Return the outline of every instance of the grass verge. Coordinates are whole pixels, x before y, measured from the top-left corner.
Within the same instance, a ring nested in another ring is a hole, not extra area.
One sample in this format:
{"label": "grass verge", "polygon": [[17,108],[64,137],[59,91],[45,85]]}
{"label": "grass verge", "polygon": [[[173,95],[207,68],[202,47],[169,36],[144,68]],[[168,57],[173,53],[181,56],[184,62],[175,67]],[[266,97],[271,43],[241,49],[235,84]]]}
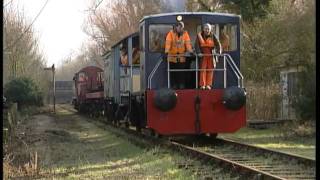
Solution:
{"label": "grass verge", "polygon": [[227,138],[238,141],[266,148],[284,152],[295,154],[313,159],[315,159],[315,145],[316,141],[315,136],[315,125],[311,122],[291,122],[281,125],[275,125],[265,129],[257,129],[245,127],[241,129],[235,133],[230,133],[222,134],[218,135],[223,138]]}

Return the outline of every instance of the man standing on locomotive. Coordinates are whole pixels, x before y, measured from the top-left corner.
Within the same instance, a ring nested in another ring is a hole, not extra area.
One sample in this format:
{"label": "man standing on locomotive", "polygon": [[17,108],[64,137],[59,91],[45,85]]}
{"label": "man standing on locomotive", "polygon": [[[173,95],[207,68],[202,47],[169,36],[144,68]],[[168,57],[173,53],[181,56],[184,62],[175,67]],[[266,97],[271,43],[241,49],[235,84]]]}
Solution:
{"label": "man standing on locomotive", "polygon": [[197,53],[201,52],[201,53],[205,55],[203,56],[200,62],[200,70],[201,68],[200,75],[200,81],[199,83],[200,89],[204,89],[211,90],[213,83],[213,70],[216,66],[216,63],[214,58],[212,54],[213,48],[216,48],[221,49],[219,43],[214,35],[211,30],[211,25],[207,23],[202,26],[202,32],[199,32],[197,35],[196,45],[195,45]]}
{"label": "man standing on locomotive", "polygon": [[[165,53],[170,65],[170,69],[185,69],[186,67],[186,59],[185,54],[186,52],[193,53],[192,47],[191,44],[190,37],[187,31],[184,31],[184,24],[181,20],[174,25],[174,26],[173,30],[171,30],[167,33],[165,45]],[[174,89],[183,89],[186,87],[185,84],[186,73],[184,72],[171,72],[170,75],[170,84],[173,88]]]}

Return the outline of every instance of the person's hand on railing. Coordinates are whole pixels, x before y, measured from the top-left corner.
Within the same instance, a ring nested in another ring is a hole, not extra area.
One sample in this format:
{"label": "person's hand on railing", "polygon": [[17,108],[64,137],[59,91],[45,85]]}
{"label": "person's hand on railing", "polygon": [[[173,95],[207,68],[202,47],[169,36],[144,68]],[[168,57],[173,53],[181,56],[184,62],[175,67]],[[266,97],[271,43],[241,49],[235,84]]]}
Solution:
{"label": "person's hand on railing", "polygon": [[220,57],[215,58],[214,56],[213,61],[213,69],[217,68],[216,67],[217,62],[218,64],[218,58]]}
{"label": "person's hand on railing", "polygon": [[183,55],[186,57],[194,57],[195,56],[194,52],[187,52]]}
{"label": "person's hand on railing", "polygon": [[198,53],[197,56],[199,57],[203,57],[203,54],[202,53]]}

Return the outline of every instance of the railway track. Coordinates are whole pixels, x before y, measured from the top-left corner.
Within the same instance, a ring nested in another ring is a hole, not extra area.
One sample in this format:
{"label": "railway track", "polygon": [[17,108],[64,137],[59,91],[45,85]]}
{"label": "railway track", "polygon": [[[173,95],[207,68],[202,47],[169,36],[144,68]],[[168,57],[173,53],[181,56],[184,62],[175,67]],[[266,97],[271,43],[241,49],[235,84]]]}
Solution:
{"label": "railway track", "polygon": [[315,160],[310,159],[298,156],[257,147],[236,142],[224,139],[217,139],[211,144],[206,143],[196,144],[194,143],[190,144],[177,141],[168,141],[165,139],[160,140],[156,138],[137,133],[134,129],[120,128],[127,133],[141,138],[146,138],[154,143],[159,143],[177,151],[181,152],[196,158],[205,163],[213,164],[223,166],[229,170],[237,173],[244,179],[259,179],[263,180],[268,179],[315,179]]}
{"label": "railway track", "polygon": [[[208,142],[208,138],[202,137],[201,139],[197,139],[196,143],[187,139],[171,140],[164,138],[160,139],[147,135],[149,133],[139,133],[133,129],[122,127],[124,128],[119,128],[125,132],[125,134],[119,135],[131,140],[132,142],[140,144],[151,143],[151,144],[162,145],[174,150],[193,157],[209,165],[218,165],[219,167],[223,167],[239,175],[240,179],[315,179],[316,175],[315,160],[310,159],[291,154],[274,151],[267,149],[241,143],[225,139],[218,138],[213,141]],[[114,133],[119,134],[119,131],[115,130]]]}
{"label": "railway track", "polygon": [[221,139],[217,138],[213,143],[205,143],[209,141],[203,142],[203,141],[197,144],[188,142],[173,141],[177,146],[181,146],[185,148],[190,149],[190,151],[198,151],[204,153],[209,156],[223,162],[231,164],[233,166],[246,171],[250,170],[256,173],[256,177],[260,177],[262,179],[315,179],[315,160],[310,159],[292,154],[284,153],[254,146],[241,143],[233,141],[226,139]]}
{"label": "railway track", "polygon": [[291,121],[293,120],[274,120],[272,121],[268,120],[270,121],[256,120],[250,120],[252,121],[247,121],[247,127],[249,127],[257,129],[265,129],[271,127],[275,125],[280,125]]}

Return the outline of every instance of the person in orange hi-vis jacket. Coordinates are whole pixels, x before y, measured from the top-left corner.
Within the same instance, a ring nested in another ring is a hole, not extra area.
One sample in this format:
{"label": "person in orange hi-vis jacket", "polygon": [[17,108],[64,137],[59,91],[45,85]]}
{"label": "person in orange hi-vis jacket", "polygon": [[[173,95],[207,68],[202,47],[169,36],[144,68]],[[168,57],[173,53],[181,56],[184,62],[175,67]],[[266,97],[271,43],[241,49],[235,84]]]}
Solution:
{"label": "person in orange hi-vis jacket", "polygon": [[[185,53],[188,52],[192,54],[193,54],[192,46],[191,44],[190,37],[187,31],[184,31],[184,23],[181,21],[175,24],[173,30],[171,30],[167,33],[165,45],[165,53],[170,65],[170,69],[185,69],[186,67],[186,60]],[[173,86],[173,89],[183,89],[187,86],[185,86],[186,73],[184,72],[171,72],[170,75],[170,83],[172,88]]]}
{"label": "person in orange hi-vis jacket", "polygon": [[200,49],[201,53],[204,54],[200,62],[200,69],[202,69],[200,72],[200,79],[199,83],[200,89],[206,89],[210,90],[212,88],[213,80],[213,69],[215,68],[216,64],[216,63],[213,56],[210,55],[212,55],[212,51],[215,46],[219,46],[215,40],[214,41],[214,36],[211,31],[211,25],[207,23],[202,26],[202,32],[199,32],[197,35],[196,45],[196,49]]}

